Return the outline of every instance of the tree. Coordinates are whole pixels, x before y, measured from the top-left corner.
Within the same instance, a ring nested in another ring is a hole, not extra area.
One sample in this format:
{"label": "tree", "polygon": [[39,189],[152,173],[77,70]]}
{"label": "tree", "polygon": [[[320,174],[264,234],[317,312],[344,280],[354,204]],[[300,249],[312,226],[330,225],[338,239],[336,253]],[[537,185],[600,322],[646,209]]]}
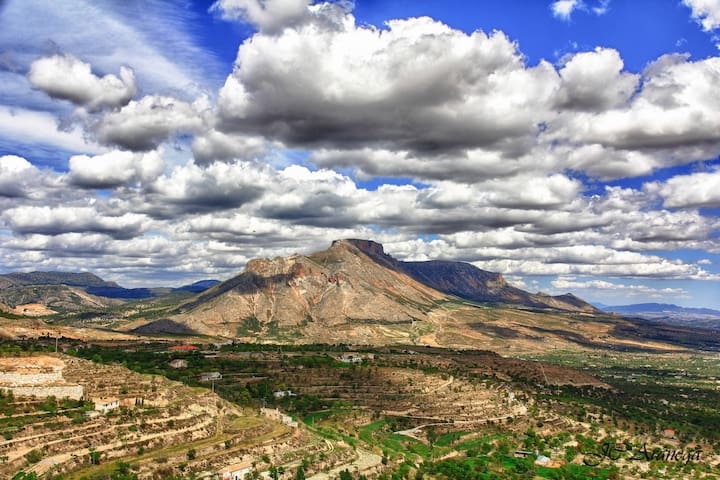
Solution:
{"label": "tree", "polygon": [[35,449],[34,449],[25,454],[25,457],[28,462],[28,463],[33,464],[38,462],[42,459],[43,455],[42,451]]}
{"label": "tree", "polygon": [[90,461],[92,465],[97,465],[100,463],[100,459],[101,453],[96,451],[94,448],[90,448],[89,451],[89,455]]}
{"label": "tree", "polygon": [[278,467],[274,466],[270,466],[269,470],[270,476],[273,480],[277,480],[279,479],[279,475],[280,473]]}
{"label": "tree", "polygon": [[37,477],[35,473],[32,473],[20,472],[11,478],[13,479],[11,480],[37,480]]}
{"label": "tree", "polygon": [[303,466],[299,466],[296,472],[295,479],[296,480],[305,480],[305,472]]}

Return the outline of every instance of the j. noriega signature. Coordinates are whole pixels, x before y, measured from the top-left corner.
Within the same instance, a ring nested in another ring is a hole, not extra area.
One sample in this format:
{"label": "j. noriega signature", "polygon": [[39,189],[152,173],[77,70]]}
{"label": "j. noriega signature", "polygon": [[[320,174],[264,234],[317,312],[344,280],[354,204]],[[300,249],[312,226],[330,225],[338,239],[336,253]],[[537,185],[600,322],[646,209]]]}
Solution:
{"label": "j. noriega signature", "polygon": [[609,442],[600,444],[594,449],[582,452],[584,456],[583,461],[587,466],[596,466],[606,459],[613,461],[624,459],[630,461],[653,461],[674,462],[687,464],[691,462],[700,461],[701,451],[694,449],[674,449],[658,447],[650,448],[645,444],[638,448],[630,448],[624,444],[616,444]]}

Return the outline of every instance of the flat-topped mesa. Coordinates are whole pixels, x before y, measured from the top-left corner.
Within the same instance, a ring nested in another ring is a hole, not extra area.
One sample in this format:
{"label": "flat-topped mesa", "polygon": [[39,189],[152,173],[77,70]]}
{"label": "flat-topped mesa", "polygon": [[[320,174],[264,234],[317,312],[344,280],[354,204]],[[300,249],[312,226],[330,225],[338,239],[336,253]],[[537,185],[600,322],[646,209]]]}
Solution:
{"label": "flat-topped mesa", "polygon": [[354,246],[359,249],[365,253],[376,255],[386,255],[384,251],[383,245],[379,243],[372,240],[356,239],[343,239],[339,240],[336,240],[332,242],[331,248],[338,245],[349,244]]}
{"label": "flat-topped mesa", "polygon": [[371,240],[355,239],[346,239],[342,240],[337,240],[333,241],[331,248],[355,248],[377,263],[387,268],[402,271],[403,269],[401,263],[393,257],[385,253],[383,245],[377,242]]}

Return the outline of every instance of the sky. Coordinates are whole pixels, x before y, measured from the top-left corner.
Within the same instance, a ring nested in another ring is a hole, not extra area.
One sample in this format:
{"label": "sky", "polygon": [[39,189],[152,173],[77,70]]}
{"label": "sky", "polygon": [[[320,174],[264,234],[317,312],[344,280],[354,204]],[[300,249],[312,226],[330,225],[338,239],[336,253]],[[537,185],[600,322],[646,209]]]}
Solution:
{"label": "sky", "polygon": [[464,261],[501,274],[516,287],[553,294],[571,292],[587,300],[610,305],[651,302],[720,308],[720,0],[370,0],[315,2],[308,0],[129,1],[95,0],[0,0],[0,273],[43,270],[89,271],[127,287],[180,285],[206,278],[226,279],[240,272],[248,260],[324,250],[336,238],[369,238],[384,244],[386,252],[402,260],[446,259]]}

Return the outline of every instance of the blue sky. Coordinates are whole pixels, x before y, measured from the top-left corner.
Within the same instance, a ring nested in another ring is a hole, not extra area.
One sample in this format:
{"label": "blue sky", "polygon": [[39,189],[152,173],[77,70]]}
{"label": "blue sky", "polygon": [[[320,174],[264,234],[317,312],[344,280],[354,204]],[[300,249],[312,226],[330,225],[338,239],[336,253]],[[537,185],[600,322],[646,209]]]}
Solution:
{"label": "blue sky", "polygon": [[374,238],[401,259],[451,258],[503,273],[510,282],[532,291],[572,292],[591,301],[620,304],[654,301],[720,308],[720,91],[720,8],[699,0],[409,1],[311,2],[307,0],[134,1],[128,2],[69,0],[65,2],[11,0],[0,3],[0,260],[1,270],[89,270],[126,286],[177,285],[204,278],[226,278],[238,272],[250,258],[323,250],[335,238]]}

